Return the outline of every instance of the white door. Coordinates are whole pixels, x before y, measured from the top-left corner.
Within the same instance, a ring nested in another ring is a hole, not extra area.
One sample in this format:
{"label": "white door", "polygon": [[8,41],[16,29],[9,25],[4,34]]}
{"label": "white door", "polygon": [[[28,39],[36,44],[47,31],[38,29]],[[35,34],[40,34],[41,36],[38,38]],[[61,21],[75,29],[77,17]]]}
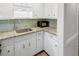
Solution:
{"label": "white door", "polygon": [[58,43],[56,39],[54,38],[53,34],[52,34],[45,32],[45,36],[44,43],[44,50],[51,56],[57,56],[58,54]]}
{"label": "white door", "polygon": [[36,39],[35,38],[31,38],[30,40],[29,38],[29,43],[28,44],[29,48],[29,52],[30,56],[37,54],[36,53]]}
{"label": "white door", "polygon": [[54,41],[52,44],[53,48],[53,56],[58,56],[58,43]]}
{"label": "white door", "polygon": [[23,41],[15,43],[15,55],[18,56],[26,56],[30,55],[29,52],[30,50],[28,48],[28,41],[26,40]]}
{"label": "white door", "polygon": [[54,54],[53,53],[53,47],[51,43],[50,42],[50,37],[45,35],[44,46],[44,50],[50,55]]}
{"label": "white door", "polygon": [[[35,54],[36,48],[36,37],[35,39],[36,35],[37,34],[31,34],[23,36],[22,36],[15,38],[17,39],[15,45],[15,55],[22,56],[31,56]],[[17,40],[18,40],[18,41],[17,42]]]}
{"label": "white door", "polygon": [[46,3],[45,6],[45,17],[48,18],[57,19],[57,4],[55,3]]}
{"label": "white door", "polygon": [[14,3],[14,7],[13,5],[14,9],[14,12],[13,10],[14,14],[13,16],[15,19],[18,18],[24,19],[28,18],[32,18],[32,4],[30,3]]}
{"label": "white door", "polygon": [[14,48],[11,44],[10,46],[3,47],[2,50],[1,55],[4,56],[14,56]]}
{"label": "white door", "polygon": [[43,10],[43,4],[41,3],[34,3],[33,5],[32,3],[33,14],[33,18],[42,18],[44,13],[43,12],[44,8]]}

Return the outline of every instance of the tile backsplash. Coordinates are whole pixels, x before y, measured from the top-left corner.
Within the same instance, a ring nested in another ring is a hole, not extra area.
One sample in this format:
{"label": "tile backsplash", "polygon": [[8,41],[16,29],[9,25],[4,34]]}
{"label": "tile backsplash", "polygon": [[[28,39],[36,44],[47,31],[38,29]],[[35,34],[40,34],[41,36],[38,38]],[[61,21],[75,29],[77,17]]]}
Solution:
{"label": "tile backsplash", "polygon": [[37,19],[22,19],[24,20],[20,19],[22,20],[18,19],[20,20],[16,20],[15,27],[18,28],[32,28],[38,26],[36,25],[37,23]]}
{"label": "tile backsplash", "polygon": [[0,20],[0,32],[4,32],[13,30],[14,26],[14,22],[11,20]]}
{"label": "tile backsplash", "polygon": [[[12,19],[10,20],[0,20],[0,32],[12,31],[12,30],[24,28],[32,28],[37,27],[37,21],[41,19]],[[50,23],[50,27],[57,27],[57,20],[55,19],[45,19],[48,20]]]}
{"label": "tile backsplash", "polygon": [[48,21],[50,22],[50,27],[57,28],[57,20],[56,19],[52,19]]}

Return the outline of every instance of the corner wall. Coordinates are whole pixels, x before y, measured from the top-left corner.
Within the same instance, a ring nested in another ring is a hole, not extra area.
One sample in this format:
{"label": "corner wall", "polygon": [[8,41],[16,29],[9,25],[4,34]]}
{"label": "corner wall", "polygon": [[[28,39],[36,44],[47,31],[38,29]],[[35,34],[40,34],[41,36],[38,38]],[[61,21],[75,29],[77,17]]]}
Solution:
{"label": "corner wall", "polygon": [[64,55],[67,56],[77,56],[78,54],[78,29],[77,16],[78,16],[77,13],[77,5],[74,3],[65,3],[64,6]]}
{"label": "corner wall", "polygon": [[58,48],[58,56],[63,56],[64,54],[64,3],[58,3],[58,13],[57,26],[57,37],[59,45],[58,46],[59,50]]}

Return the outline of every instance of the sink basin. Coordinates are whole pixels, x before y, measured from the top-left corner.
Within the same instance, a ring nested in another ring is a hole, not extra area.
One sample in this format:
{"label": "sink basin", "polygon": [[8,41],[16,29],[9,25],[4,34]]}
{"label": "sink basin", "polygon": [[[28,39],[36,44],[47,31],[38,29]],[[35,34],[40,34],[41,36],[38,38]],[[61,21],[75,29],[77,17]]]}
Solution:
{"label": "sink basin", "polygon": [[18,33],[20,33],[32,31],[32,29],[28,28],[24,29],[19,29],[15,31]]}

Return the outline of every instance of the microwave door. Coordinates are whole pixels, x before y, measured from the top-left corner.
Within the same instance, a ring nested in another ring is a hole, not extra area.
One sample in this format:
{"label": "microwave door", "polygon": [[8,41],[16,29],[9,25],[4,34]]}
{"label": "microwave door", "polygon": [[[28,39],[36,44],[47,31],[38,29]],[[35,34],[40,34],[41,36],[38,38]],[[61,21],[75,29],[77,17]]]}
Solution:
{"label": "microwave door", "polygon": [[46,23],[42,23],[42,26],[45,27],[46,25]]}

